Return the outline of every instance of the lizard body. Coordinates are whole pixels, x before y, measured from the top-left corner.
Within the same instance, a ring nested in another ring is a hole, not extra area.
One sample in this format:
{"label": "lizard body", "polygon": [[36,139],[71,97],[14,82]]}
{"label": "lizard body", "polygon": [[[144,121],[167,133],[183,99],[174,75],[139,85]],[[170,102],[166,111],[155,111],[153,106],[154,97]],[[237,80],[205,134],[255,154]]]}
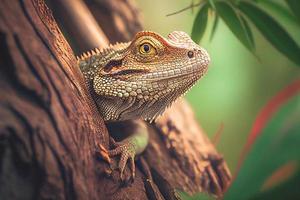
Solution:
{"label": "lizard body", "polygon": [[[210,59],[208,53],[198,45],[184,32],[176,31],[171,33],[165,38],[156,33],[148,31],[141,31],[135,36],[131,42],[125,43],[118,43],[102,50],[96,49],[81,55],[78,59],[79,66],[85,78],[88,87],[104,120],[108,122],[139,119],[140,118],[151,122],[164,112],[175,100],[181,96],[189,89],[206,73]],[[143,151],[147,144],[148,136],[143,133],[143,129],[137,129],[138,131],[123,142],[115,143],[116,149],[108,151],[109,156],[121,155],[119,167],[122,175],[123,171],[128,159],[131,159],[134,177],[134,155]]]}

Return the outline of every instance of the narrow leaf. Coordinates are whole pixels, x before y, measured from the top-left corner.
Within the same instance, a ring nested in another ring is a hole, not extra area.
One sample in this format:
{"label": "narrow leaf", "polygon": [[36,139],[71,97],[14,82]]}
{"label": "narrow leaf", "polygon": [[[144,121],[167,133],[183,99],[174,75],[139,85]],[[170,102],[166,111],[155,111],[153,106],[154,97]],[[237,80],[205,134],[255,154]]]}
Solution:
{"label": "narrow leaf", "polygon": [[252,52],[253,52],[254,48],[249,40],[249,38],[240,18],[232,6],[226,1],[219,1],[215,3],[215,4],[217,12],[219,15],[224,21],[229,28],[237,38],[241,41],[244,46]]}
{"label": "narrow leaf", "polygon": [[290,12],[289,8],[282,6],[281,1],[277,1],[261,0],[259,2],[258,0],[258,5],[261,7],[266,9],[273,13],[274,13],[283,19],[291,22],[292,23],[297,24],[298,22],[298,21],[294,15]]}
{"label": "narrow leaf", "polygon": [[241,17],[241,22],[243,23],[245,30],[247,34],[246,34],[248,38],[248,39],[253,47],[254,49],[255,47],[255,43],[251,28],[250,27],[248,23],[244,17],[243,16],[239,16]]}
{"label": "narrow leaf", "polygon": [[203,5],[198,12],[193,24],[192,33],[192,39],[197,43],[199,43],[204,34],[206,28],[208,17],[208,13],[209,3],[208,5],[207,3]]}
{"label": "narrow leaf", "polygon": [[248,2],[242,1],[239,5],[240,10],[251,20],[256,27],[263,35],[276,49],[282,53],[287,57],[294,62],[300,67],[300,49],[296,42],[292,39],[290,35],[286,32],[282,26],[277,23],[274,19],[262,10],[253,4]]}
{"label": "narrow leaf", "polygon": [[209,3],[213,9],[215,9],[215,5],[214,0],[208,0],[209,2]]}
{"label": "narrow leaf", "polygon": [[289,6],[295,16],[298,20],[298,23],[300,23],[300,5],[299,0],[286,0],[286,2]]}
{"label": "narrow leaf", "polygon": [[216,12],[215,16],[212,29],[210,37],[210,40],[211,42],[215,34],[219,21],[219,17]]}

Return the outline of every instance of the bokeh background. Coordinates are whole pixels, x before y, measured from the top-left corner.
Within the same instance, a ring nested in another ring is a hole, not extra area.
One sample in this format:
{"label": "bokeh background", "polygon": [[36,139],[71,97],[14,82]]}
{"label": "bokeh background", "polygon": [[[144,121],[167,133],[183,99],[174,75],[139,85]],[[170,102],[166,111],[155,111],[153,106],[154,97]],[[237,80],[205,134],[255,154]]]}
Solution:
{"label": "bokeh background", "polygon": [[[223,154],[232,172],[236,169],[238,159],[254,121],[261,108],[279,91],[296,78],[300,76],[300,72],[299,68],[271,46],[262,36],[259,32],[254,31],[257,58],[243,46],[221,20],[220,21],[213,40],[210,41],[210,33],[213,21],[209,18],[209,24],[200,45],[207,49],[211,57],[212,62],[207,75],[192,88],[186,97],[194,109],[197,119],[209,137],[212,138],[223,123],[225,125],[220,139],[217,145],[219,152]],[[186,0],[137,0],[138,5],[142,12],[145,29],[155,31],[165,36],[169,33],[175,30],[180,30],[191,34],[192,26],[198,9],[196,8],[168,17],[166,15],[172,13],[190,5],[192,1]],[[296,41],[300,44],[300,28],[293,22],[281,15],[277,15],[271,13],[289,32]]]}

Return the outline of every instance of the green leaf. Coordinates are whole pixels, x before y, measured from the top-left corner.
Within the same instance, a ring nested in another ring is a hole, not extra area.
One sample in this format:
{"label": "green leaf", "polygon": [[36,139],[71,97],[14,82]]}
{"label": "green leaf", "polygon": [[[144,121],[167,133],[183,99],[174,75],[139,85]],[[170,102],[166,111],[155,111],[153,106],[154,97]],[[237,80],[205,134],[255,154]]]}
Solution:
{"label": "green leaf", "polygon": [[198,12],[193,24],[192,33],[191,35],[193,40],[197,43],[199,43],[204,34],[206,27],[208,19],[208,15],[209,3],[208,5],[207,3],[203,5]]}
{"label": "green leaf", "polygon": [[243,23],[245,30],[247,34],[248,39],[255,50],[255,43],[252,31],[248,23],[244,17],[242,15],[241,18],[241,22]]}
{"label": "green leaf", "polygon": [[219,17],[216,13],[215,15],[214,21],[213,25],[210,37],[210,40],[211,42],[215,34],[218,24],[219,20]]}
{"label": "green leaf", "polygon": [[254,48],[254,47],[251,43],[247,34],[247,32],[241,20],[236,12],[232,6],[226,1],[217,1],[219,2],[215,2],[215,4],[217,12],[219,15],[224,21],[229,28],[237,38],[241,41],[244,46],[252,52],[253,52]]}
{"label": "green leaf", "polygon": [[286,2],[289,6],[295,16],[298,20],[298,23],[300,23],[300,5],[299,0],[286,0]]}
{"label": "green leaf", "polygon": [[276,49],[282,53],[291,60],[296,63],[300,68],[300,49],[296,42],[295,42],[282,26],[277,23],[272,17],[256,6],[251,3],[250,3],[243,1],[239,3],[239,7],[242,12],[251,20],[256,27],[262,34]]}
{"label": "green leaf", "polygon": [[213,9],[215,9],[215,5],[214,0],[208,0],[209,2],[209,3]]}
{"label": "green leaf", "polygon": [[258,0],[258,5],[262,8],[264,8],[268,10],[273,13],[274,13],[283,19],[284,19],[291,22],[292,23],[297,24],[298,22],[296,18],[290,11],[288,8],[282,5],[282,1],[276,1],[264,0],[260,0],[259,2]]}
{"label": "green leaf", "polygon": [[[278,108],[277,112],[273,113],[272,117],[266,122],[266,126],[260,131],[262,131],[256,140],[246,158],[235,180],[225,195],[225,200],[236,199],[251,199],[256,196],[257,196],[263,184],[272,173],[288,162],[293,161],[300,164],[299,146],[300,142],[300,85],[296,85],[299,81],[292,87],[285,90],[290,93],[292,90],[296,92],[290,97],[284,101],[282,106]],[[273,99],[277,100],[288,94],[281,93],[285,95],[280,95]],[[275,111],[269,108],[271,113]],[[257,123],[260,124],[264,122],[260,121]],[[269,106],[274,104],[268,104]]]}
{"label": "green leaf", "polygon": [[189,196],[187,193],[183,192],[177,190],[176,192],[177,192],[182,200],[212,200],[216,199],[214,198],[211,196],[210,196],[206,193],[199,193],[193,196]]}

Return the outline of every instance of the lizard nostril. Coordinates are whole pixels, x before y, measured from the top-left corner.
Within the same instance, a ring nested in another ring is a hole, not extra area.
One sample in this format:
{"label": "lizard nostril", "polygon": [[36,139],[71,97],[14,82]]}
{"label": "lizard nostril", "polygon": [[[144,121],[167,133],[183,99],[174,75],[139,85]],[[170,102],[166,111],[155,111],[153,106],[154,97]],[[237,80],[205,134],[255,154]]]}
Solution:
{"label": "lizard nostril", "polygon": [[193,58],[194,56],[194,52],[192,51],[188,51],[188,56],[189,58]]}

